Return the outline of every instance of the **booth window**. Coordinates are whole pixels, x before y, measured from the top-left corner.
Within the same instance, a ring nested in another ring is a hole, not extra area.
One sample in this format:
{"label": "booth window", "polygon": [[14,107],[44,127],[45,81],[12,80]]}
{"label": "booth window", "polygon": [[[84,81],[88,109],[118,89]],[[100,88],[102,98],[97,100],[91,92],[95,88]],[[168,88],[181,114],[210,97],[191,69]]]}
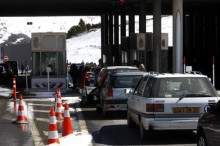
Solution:
{"label": "booth window", "polygon": [[56,67],[57,69],[56,63],[57,65],[57,56],[56,54],[58,53],[54,52],[42,52],[41,55],[41,68],[42,76],[46,76],[47,74],[47,64],[49,68],[50,66],[50,75],[55,76],[57,75],[57,71]]}
{"label": "booth window", "polygon": [[42,43],[42,48],[45,49],[56,49],[56,36],[54,35],[45,35],[47,36],[43,36]]}
{"label": "booth window", "polygon": [[40,76],[40,52],[33,52],[32,56],[33,62],[32,74],[35,76]]}
{"label": "booth window", "polygon": [[58,71],[58,76],[65,76],[66,74],[66,60],[65,55],[66,57],[65,52],[58,52],[58,68],[59,66]]}

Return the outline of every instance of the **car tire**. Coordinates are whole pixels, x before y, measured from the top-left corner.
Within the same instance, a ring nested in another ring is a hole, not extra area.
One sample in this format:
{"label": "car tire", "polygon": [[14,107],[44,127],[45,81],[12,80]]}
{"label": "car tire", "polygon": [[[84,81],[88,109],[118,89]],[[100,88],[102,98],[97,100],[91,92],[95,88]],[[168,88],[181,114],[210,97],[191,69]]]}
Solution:
{"label": "car tire", "polygon": [[141,120],[141,118],[139,123],[140,133],[140,139],[143,140],[146,138],[147,132],[144,128],[143,124]]}
{"label": "car tire", "polygon": [[203,131],[200,131],[200,133],[198,133],[197,144],[197,146],[207,146],[207,141],[205,135]]}
{"label": "car tire", "polygon": [[129,112],[127,112],[127,126],[130,128],[134,127],[135,125],[134,121],[132,120],[129,114]]}
{"label": "car tire", "polygon": [[88,104],[87,103],[87,97],[86,96],[82,96],[81,104],[84,105]]}
{"label": "car tire", "polygon": [[107,114],[107,112],[105,108],[105,104],[103,102],[102,110],[102,114],[105,118]]}

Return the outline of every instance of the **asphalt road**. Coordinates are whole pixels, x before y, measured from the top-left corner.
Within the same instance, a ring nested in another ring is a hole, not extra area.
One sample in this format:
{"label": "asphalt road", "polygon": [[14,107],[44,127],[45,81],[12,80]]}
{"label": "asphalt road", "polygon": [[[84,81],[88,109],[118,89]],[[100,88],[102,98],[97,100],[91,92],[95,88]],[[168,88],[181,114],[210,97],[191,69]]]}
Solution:
{"label": "asphalt road", "polygon": [[196,134],[195,132],[187,131],[159,131],[155,132],[153,138],[149,140],[140,140],[139,135],[139,129],[138,127],[130,128],[127,127],[126,112],[112,112],[107,115],[107,117],[103,117],[101,113],[98,113],[93,105],[89,105],[91,106],[82,106],[82,112],[87,125],[88,131],[92,134],[93,138],[93,142],[96,145],[150,145],[158,145],[189,146],[195,146],[196,144]]}

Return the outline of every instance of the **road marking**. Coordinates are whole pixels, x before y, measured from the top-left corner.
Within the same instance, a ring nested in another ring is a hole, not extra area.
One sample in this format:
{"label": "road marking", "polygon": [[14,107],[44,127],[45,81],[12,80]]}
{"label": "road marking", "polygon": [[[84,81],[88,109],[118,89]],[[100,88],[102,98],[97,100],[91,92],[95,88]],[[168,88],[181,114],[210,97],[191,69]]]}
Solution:
{"label": "road marking", "polygon": [[80,108],[76,108],[76,112],[77,112],[78,119],[82,119],[83,120],[79,120],[79,123],[81,131],[83,134],[88,134],[89,133],[88,130],[86,123],[84,119],[84,117],[82,113],[82,109]]}

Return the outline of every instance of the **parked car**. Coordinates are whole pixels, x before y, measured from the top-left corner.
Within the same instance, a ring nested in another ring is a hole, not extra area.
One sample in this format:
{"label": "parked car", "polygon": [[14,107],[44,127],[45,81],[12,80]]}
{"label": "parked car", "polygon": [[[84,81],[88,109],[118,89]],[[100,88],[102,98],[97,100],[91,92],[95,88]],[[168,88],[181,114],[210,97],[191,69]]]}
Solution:
{"label": "parked car", "polygon": [[219,102],[215,105],[209,105],[204,108],[205,114],[200,118],[198,122],[197,135],[197,145],[200,146],[219,146],[220,144],[220,101],[217,101]]}
{"label": "parked car", "polygon": [[111,72],[113,73],[109,73],[104,82],[102,86],[99,94],[100,96],[100,105],[98,105],[97,109],[98,111],[100,107],[104,116],[105,116],[107,111],[120,111],[118,110],[126,111],[127,109],[127,94],[124,92],[134,89],[137,84],[143,75],[147,73],[143,72],[125,72],[117,73]]}
{"label": "parked car", "polygon": [[0,66],[0,77],[3,79],[7,77],[7,73],[4,67],[5,66]]}
{"label": "parked car", "polygon": [[1,66],[4,67],[6,73],[6,77],[8,77],[9,78],[13,76],[13,72],[9,65],[5,63],[1,63],[0,66],[1,68]]}
{"label": "parked car", "polygon": [[5,63],[9,65],[9,66],[12,70],[13,74],[14,75],[18,76],[18,66],[17,61],[6,61]]}
{"label": "parked car", "polygon": [[106,67],[102,68],[98,75],[97,82],[97,87],[101,87],[102,86],[103,82],[108,74],[108,72],[130,72],[137,71],[138,69],[138,68],[130,66],[108,66],[110,67]]}
{"label": "parked car", "polygon": [[199,117],[204,113],[204,107],[207,105],[216,103],[219,99],[217,92],[207,77],[207,76],[199,74],[181,74],[177,73],[171,74],[165,74],[149,73],[143,77],[137,86],[132,94],[129,94],[128,102],[127,123],[129,127],[130,127],[136,124],[140,127],[140,138],[143,139],[147,134],[150,139],[151,131],[156,130],[196,130]]}

